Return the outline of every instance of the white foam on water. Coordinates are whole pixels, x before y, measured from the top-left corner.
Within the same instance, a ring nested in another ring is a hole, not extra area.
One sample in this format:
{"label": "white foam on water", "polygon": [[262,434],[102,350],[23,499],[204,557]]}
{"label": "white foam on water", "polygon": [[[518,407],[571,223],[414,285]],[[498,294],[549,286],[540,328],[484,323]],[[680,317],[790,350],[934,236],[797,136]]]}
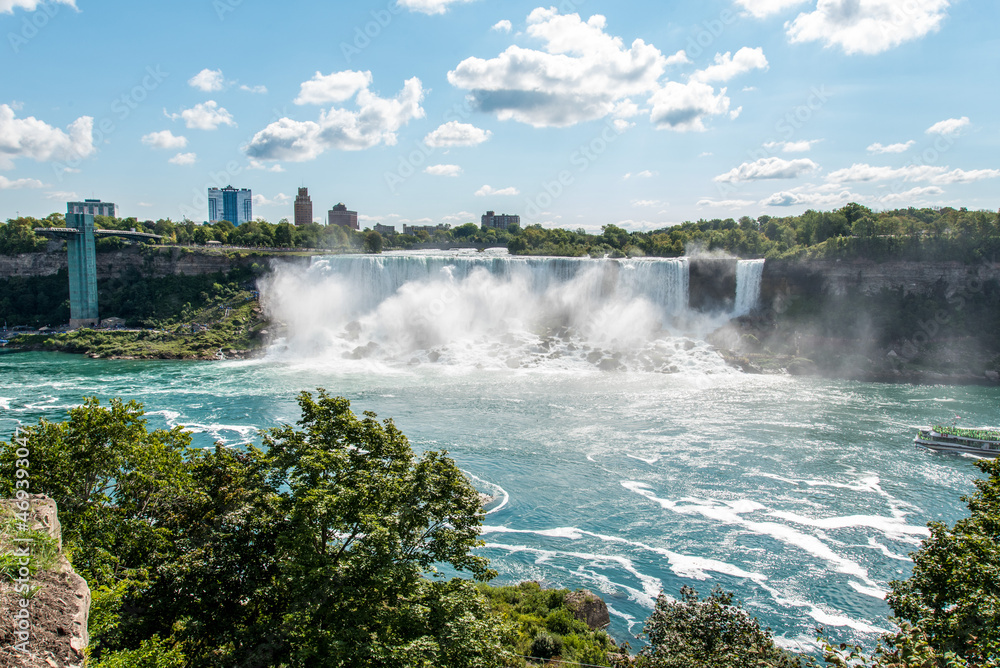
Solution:
{"label": "white foam on water", "polygon": [[869,547],[879,551],[888,558],[908,562],[913,562],[910,557],[892,552],[888,547],[880,543],[873,537],[868,538],[869,545],[861,547]]}
{"label": "white foam on water", "polygon": [[822,626],[830,626],[850,628],[863,634],[883,634],[891,632],[891,630],[874,626],[866,621],[853,619],[839,611],[834,610],[824,605],[817,605],[811,602],[786,597],[777,590],[767,585],[761,586],[770,593],[775,602],[784,607],[802,608],[807,610],[807,614]]}
{"label": "white foam on water", "polygon": [[152,416],[157,415],[163,417],[166,424],[170,427],[176,426],[179,417],[180,419],[181,413],[173,410],[160,410],[156,411],[149,411],[144,414],[147,416]]}
{"label": "white foam on water", "polygon": [[14,400],[13,398],[0,397],[0,410],[10,410],[10,402]]}
{"label": "white foam on water", "polygon": [[899,518],[891,518],[867,515],[858,515],[821,518],[811,518],[795,513],[783,511],[773,511],[768,514],[776,518],[802,525],[825,529],[868,528],[879,531],[888,537],[897,539],[912,536],[928,537],[931,533],[926,527],[909,525],[901,522]]}
{"label": "white foam on water", "polygon": [[814,637],[802,634],[791,638],[784,636],[774,636],[773,639],[776,645],[781,648],[790,651],[802,654],[809,654],[818,653],[824,650],[822,644]]}
{"label": "white foam on water", "polygon": [[643,457],[626,453],[627,457],[652,465],[660,460],[660,456],[647,457]]}
{"label": "white foam on water", "polygon": [[502,498],[501,502],[496,506],[487,511],[485,515],[489,515],[499,511],[509,503],[510,497],[507,491],[497,484],[486,480],[475,475],[468,471],[463,471],[465,474],[482,484],[494,490],[494,498],[498,493]]}
{"label": "white foam on water", "polygon": [[548,537],[565,538],[571,540],[580,540],[585,536],[595,538],[604,542],[621,544],[654,553],[667,559],[673,572],[680,577],[701,580],[710,579],[709,572],[761,582],[767,579],[765,575],[747,571],[735,565],[709,558],[680,554],[672,551],[619,537],[596,533],[579,529],[575,527],[567,527],[543,530],[534,530],[516,529],[500,526],[483,526],[481,533],[531,534]]}
{"label": "white foam on water", "polygon": [[610,615],[618,617],[622,619],[626,622],[629,634],[632,634],[632,630],[635,625],[639,623],[633,616],[616,610],[612,605],[605,603]]}
{"label": "white foam on water", "polygon": [[[259,432],[259,428],[255,426],[241,425],[210,424],[190,423],[185,423],[181,425],[185,431],[193,433],[206,433],[224,444],[231,444],[236,445],[250,442],[255,435]],[[222,435],[225,431],[237,434],[236,443],[232,443],[233,439],[227,438]]]}
{"label": "white foam on water", "polygon": [[849,586],[860,593],[877,599],[884,600],[888,592],[876,587],[868,587],[860,584],[852,580],[848,582]]}
{"label": "white foam on water", "polygon": [[740,515],[765,509],[759,504],[752,501],[721,502],[712,500],[705,502],[689,502],[685,505],[683,501],[675,501],[656,497],[647,484],[629,481],[623,481],[622,486],[655,502],[665,509],[683,515],[698,515],[725,524],[738,526],[759,535],[769,536],[780,542],[803,551],[829,564],[835,571],[856,577],[872,587],[877,587],[877,583],[869,578],[867,569],[856,562],[838,554],[819,538],[782,524],[756,521],[744,518]]}

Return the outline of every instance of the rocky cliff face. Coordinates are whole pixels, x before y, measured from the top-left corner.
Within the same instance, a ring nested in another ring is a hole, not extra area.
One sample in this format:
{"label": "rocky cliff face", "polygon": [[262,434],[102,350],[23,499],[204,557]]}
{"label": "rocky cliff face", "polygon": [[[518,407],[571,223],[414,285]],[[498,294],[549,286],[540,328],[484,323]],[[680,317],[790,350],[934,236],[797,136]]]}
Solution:
{"label": "rocky cliff face", "polygon": [[934,291],[940,283],[948,296],[965,291],[979,291],[985,281],[1000,280],[1000,264],[988,263],[969,265],[957,262],[911,262],[825,261],[769,261],[765,264],[762,281],[762,304],[771,305],[775,299],[802,294],[822,294],[840,296],[855,292],[867,295],[877,294],[884,289],[901,289],[906,293],[926,294]]}
{"label": "rocky cliff face", "polygon": [[[84,649],[89,641],[87,630],[91,596],[87,582],[75,572],[62,551],[61,530],[55,502],[47,496],[31,495],[28,499],[27,523],[17,516],[21,511],[13,500],[0,500],[0,564],[4,559],[14,567],[13,581],[4,578],[0,583],[0,608],[4,617],[0,622],[0,666],[16,666],[24,668],[78,668],[84,665]],[[28,543],[18,540],[22,535],[13,535],[19,524],[25,524],[29,530],[41,532],[51,538],[57,550],[56,554],[47,554],[38,543]],[[28,568],[32,559],[40,568],[29,574]],[[31,545],[32,549],[25,555],[25,545]]]}
{"label": "rocky cliff face", "polygon": [[[116,278],[133,270],[139,271],[143,276],[158,277],[173,275],[199,275],[230,271],[234,268],[258,263],[262,265],[272,261],[288,263],[308,263],[309,257],[293,256],[289,257],[273,256],[248,252],[239,257],[216,251],[195,251],[174,247],[165,247],[144,251],[138,246],[130,246],[118,251],[98,253],[96,260],[98,280]],[[8,256],[0,255],[0,278],[43,276],[52,275],[67,267],[67,254],[61,251]]]}

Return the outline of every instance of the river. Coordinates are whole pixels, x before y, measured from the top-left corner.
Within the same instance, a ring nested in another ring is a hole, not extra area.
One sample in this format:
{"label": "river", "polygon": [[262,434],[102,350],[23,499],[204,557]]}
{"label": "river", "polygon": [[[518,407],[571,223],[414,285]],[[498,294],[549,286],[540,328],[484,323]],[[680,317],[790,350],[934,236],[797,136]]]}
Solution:
{"label": "river", "polygon": [[883,596],[891,580],[906,577],[929,520],[953,522],[967,512],[959,497],[972,491],[978,473],[971,458],[922,452],[913,446],[914,426],[955,417],[968,425],[997,423],[1000,392],[996,388],[888,385],[739,373],[725,366],[694,331],[706,321],[683,316],[683,279],[677,266],[647,264],[636,269],[669,282],[656,293],[622,279],[609,285],[606,265],[584,261],[550,280],[538,279],[554,265],[462,266],[462,261],[411,260],[427,268],[391,284],[372,284],[373,266],[319,264],[261,286],[270,310],[290,327],[262,360],[211,362],[111,361],[49,353],[0,355],[0,438],[8,439],[17,425],[59,419],[85,396],[134,398],[144,402],[152,427],[187,426],[198,447],[258,441],[256,430],[297,420],[296,393],[320,387],[350,398],[354,409],[391,417],[418,449],[446,449],[479,488],[493,495],[482,535],[501,584],[534,579],[547,585],[591,589],[603,595],[612,612],[611,634],[622,640],[639,631],[659,591],[675,595],[685,583],[706,594],[714,584],[735,592],[786,646],[808,648],[819,625],[835,640],[871,645],[890,626]]}

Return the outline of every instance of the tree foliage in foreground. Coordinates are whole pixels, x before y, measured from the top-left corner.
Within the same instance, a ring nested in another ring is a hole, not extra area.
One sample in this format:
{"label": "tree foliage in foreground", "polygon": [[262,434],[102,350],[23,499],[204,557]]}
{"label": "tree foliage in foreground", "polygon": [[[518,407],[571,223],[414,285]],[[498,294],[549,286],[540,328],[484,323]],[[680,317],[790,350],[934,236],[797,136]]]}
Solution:
{"label": "tree foliage in foreground", "polygon": [[[24,431],[32,457],[32,492],[49,494],[58,501],[73,564],[93,589],[90,665],[106,668],[122,665],[176,666],[452,666],[482,668],[504,665],[511,632],[471,581],[438,578],[435,565],[443,563],[483,581],[493,576],[485,559],[474,554],[483,517],[477,493],[445,453],[427,452],[418,457],[390,419],[380,423],[372,412],[356,417],[347,400],[320,392],[300,394],[301,421],[266,432],[267,453],[252,447],[245,450],[190,450],[190,437],[179,429],[148,432],[140,404],[115,400],[107,408],[90,398],[61,424],[43,422]],[[15,461],[16,444],[0,443],[0,473],[8,474]]]}
{"label": "tree foliage in foreground", "polygon": [[[680,590],[681,600],[673,600],[661,594],[658,598],[653,612],[647,620],[644,629],[649,644],[641,650],[632,665],[636,668],[797,668],[800,664],[798,658],[782,650],[775,645],[769,629],[762,628],[758,620],[733,601],[733,594],[715,588],[705,599],[700,599],[696,590],[686,586]],[[622,667],[630,664],[627,660],[617,664]]]}

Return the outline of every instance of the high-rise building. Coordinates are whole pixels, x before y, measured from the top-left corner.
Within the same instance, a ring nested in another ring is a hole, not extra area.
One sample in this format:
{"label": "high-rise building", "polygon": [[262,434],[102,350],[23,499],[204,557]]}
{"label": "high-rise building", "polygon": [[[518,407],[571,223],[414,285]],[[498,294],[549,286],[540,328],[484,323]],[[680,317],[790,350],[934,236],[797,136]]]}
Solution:
{"label": "high-rise building", "polygon": [[481,224],[484,229],[488,229],[492,228],[497,229],[506,230],[512,225],[516,225],[520,226],[520,219],[519,215],[514,215],[502,214],[498,215],[493,211],[488,211],[481,219]]}
{"label": "high-rise building", "polygon": [[307,188],[302,187],[298,189],[298,194],[294,203],[294,224],[297,226],[306,225],[313,222],[313,207]]}
{"label": "high-rise building", "polygon": [[355,211],[348,211],[346,205],[342,203],[337,203],[328,213],[328,225],[340,225],[355,230],[359,230],[358,219],[358,213]]}
{"label": "high-rise building", "polygon": [[209,222],[214,223],[222,220],[226,220],[236,225],[252,221],[252,193],[250,189],[236,189],[230,185],[222,189],[208,188]]}
{"label": "high-rise building", "polygon": [[67,202],[67,214],[74,214],[97,215],[117,217],[117,206],[113,203],[107,202],[103,202],[99,199],[86,199],[81,202]]}

